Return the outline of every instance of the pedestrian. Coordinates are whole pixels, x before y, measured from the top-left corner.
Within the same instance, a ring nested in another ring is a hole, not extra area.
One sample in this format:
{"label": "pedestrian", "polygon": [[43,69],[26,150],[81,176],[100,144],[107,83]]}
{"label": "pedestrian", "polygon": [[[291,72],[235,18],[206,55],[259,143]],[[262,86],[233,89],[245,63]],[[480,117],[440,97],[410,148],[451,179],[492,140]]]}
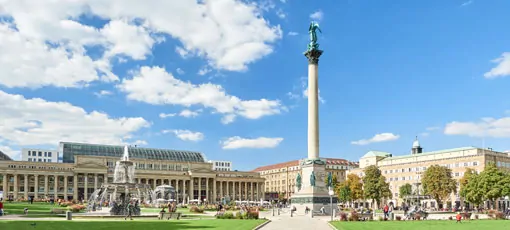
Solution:
{"label": "pedestrian", "polygon": [[125,219],[126,221],[129,216],[130,220],[133,220],[132,216],[133,208],[132,202],[129,202],[126,208],[127,208],[126,213]]}
{"label": "pedestrian", "polygon": [[461,223],[462,216],[459,211],[456,216],[456,223]]}
{"label": "pedestrian", "polygon": [[386,204],[383,209],[384,214],[384,218],[388,218],[389,206]]}
{"label": "pedestrian", "polygon": [[0,216],[3,216],[4,211],[3,210],[4,206],[3,208],[3,201],[2,203],[3,200],[4,199],[0,200]]}

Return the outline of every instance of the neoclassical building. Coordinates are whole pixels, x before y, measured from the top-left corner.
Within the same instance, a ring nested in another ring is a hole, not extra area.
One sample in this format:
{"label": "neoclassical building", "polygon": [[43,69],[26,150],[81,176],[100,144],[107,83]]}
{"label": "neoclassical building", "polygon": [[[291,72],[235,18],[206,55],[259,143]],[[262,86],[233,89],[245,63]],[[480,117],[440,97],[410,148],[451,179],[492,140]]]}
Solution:
{"label": "neoclassical building", "polygon": [[[287,199],[291,197],[294,192],[297,173],[301,172],[299,164],[299,160],[294,160],[292,161],[259,167],[252,171],[257,172],[265,179],[265,192],[270,193],[278,193],[276,194],[284,193]],[[336,176],[338,182],[342,182],[346,177],[346,172],[351,169],[359,167],[357,162],[351,162],[344,159],[332,158],[323,158],[326,162],[326,171],[331,173]]]}
{"label": "neoclassical building", "polygon": [[[4,154],[0,154],[0,188],[5,198],[47,198],[80,199],[87,200],[91,194],[105,182],[112,182],[115,162],[119,160],[123,153],[123,146],[102,145],[92,144],[60,142],[59,153],[63,155],[63,163],[13,161]],[[154,187],[165,184],[176,188],[178,202],[186,202],[190,200],[205,200],[210,202],[219,201],[225,196],[231,200],[258,201],[263,197],[264,178],[255,172],[225,171],[214,171],[211,163],[207,162],[204,155],[198,152],[134,147],[129,147],[130,160],[134,162],[136,166],[135,178],[138,183],[150,184]]]}
{"label": "neoclassical building", "polygon": [[[451,194],[450,198],[445,204],[448,208],[469,205],[464,203],[459,194],[459,181],[464,175],[465,171],[469,168],[474,170],[479,173],[484,170],[485,166],[490,163],[494,163],[499,168],[506,170],[510,170],[510,153],[500,152],[489,149],[473,147],[465,147],[426,152],[424,152],[418,140],[414,140],[410,154],[395,156],[391,153],[378,151],[370,151],[360,158],[359,163],[359,168],[349,170],[348,174],[352,173],[364,177],[363,169],[371,165],[377,165],[388,182],[393,195],[393,199],[388,201],[400,206],[403,199],[399,193],[399,188],[406,183],[413,185],[413,190],[418,192],[417,195],[423,195],[421,184],[421,177],[428,167],[435,165],[444,166],[452,170],[452,176],[457,182],[457,191]],[[423,206],[437,208],[435,200],[423,198],[420,202]],[[499,207],[509,207],[510,201],[503,198],[498,201]]]}

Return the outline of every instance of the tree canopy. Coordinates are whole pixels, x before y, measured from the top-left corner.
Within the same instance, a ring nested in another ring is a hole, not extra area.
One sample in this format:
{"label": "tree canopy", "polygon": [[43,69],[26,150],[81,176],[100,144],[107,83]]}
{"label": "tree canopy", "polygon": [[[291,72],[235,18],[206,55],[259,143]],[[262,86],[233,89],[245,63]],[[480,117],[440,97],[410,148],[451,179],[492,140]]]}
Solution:
{"label": "tree canopy", "polygon": [[383,176],[381,172],[377,166],[372,165],[365,168],[364,171],[365,176],[363,178],[364,191],[363,194],[366,199],[372,199],[378,206],[383,198],[392,198],[391,190],[389,188],[389,183],[386,182],[386,178]]}
{"label": "tree canopy", "polygon": [[335,190],[338,197],[339,201],[345,203],[351,201],[352,199],[351,191],[347,182],[343,182],[338,184]]}
{"label": "tree canopy", "polygon": [[408,183],[405,184],[399,187],[399,194],[400,198],[405,199],[406,197],[407,196],[412,195],[412,185]]}
{"label": "tree canopy", "polygon": [[452,174],[451,169],[443,166],[433,165],[428,168],[423,175],[421,180],[423,188],[425,194],[430,195],[434,199],[435,199],[438,204],[442,204],[449,196],[452,192],[456,191],[457,186],[456,181],[452,178]]}
{"label": "tree canopy", "polygon": [[507,192],[508,184],[505,182],[510,181],[508,178],[508,174],[497,168],[495,164],[490,163],[485,167],[484,171],[479,174],[478,186],[477,187],[483,195],[483,199],[491,201],[492,205],[496,199],[506,195],[505,192],[506,190]]}
{"label": "tree canopy", "polygon": [[351,192],[351,201],[356,200],[363,199],[363,184],[361,179],[358,175],[354,174],[348,174],[347,178],[346,183],[349,188],[349,189]]}

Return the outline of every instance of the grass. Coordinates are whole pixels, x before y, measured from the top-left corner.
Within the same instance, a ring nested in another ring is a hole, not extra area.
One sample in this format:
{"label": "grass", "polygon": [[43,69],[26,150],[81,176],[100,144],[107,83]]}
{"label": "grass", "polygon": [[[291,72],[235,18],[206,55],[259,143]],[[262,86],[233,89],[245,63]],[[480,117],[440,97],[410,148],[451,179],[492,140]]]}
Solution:
{"label": "grass", "polygon": [[125,221],[87,221],[86,223],[82,221],[0,221],[1,230],[30,230],[34,229],[39,230],[86,230],[90,229],[99,230],[114,230],[137,229],[157,230],[180,229],[197,229],[222,230],[226,229],[231,230],[247,230],[252,229],[265,221],[266,220],[200,220],[158,221],[147,221],[143,220]]}
{"label": "grass", "polygon": [[429,220],[425,221],[388,221],[380,222],[382,221],[360,222],[343,222],[335,221],[330,223],[338,229],[341,230],[374,230],[372,229],[383,230],[434,230],[438,229],[443,230],[462,230],[499,229],[509,229],[510,221],[500,220],[478,220],[462,221],[462,223],[457,223],[453,220]]}
{"label": "grass", "polygon": [[36,203],[30,204],[27,202],[14,202],[10,203],[8,202],[4,202],[4,210],[8,215],[12,215],[23,214],[24,212],[24,208],[28,208],[29,215],[30,214],[50,214],[51,209],[65,209],[67,208],[61,207],[56,206],[58,205],[52,205],[48,203]]}

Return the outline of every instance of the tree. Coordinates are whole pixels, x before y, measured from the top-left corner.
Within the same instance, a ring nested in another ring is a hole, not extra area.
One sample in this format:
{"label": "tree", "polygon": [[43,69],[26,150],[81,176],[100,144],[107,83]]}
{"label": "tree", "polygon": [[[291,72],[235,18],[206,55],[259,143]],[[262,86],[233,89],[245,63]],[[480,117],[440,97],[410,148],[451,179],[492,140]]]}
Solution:
{"label": "tree", "polygon": [[363,178],[363,182],[364,188],[363,192],[365,199],[372,199],[372,202],[376,203],[377,207],[379,207],[380,203],[383,198],[392,198],[391,190],[389,188],[389,183],[386,182],[386,178],[383,176],[381,172],[377,166],[372,165],[365,168],[364,172],[365,176]]}
{"label": "tree", "polygon": [[340,202],[345,203],[351,201],[352,198],[351,191],[348,184],[345,182],[341,182],[343,183],[338,184],[335,190],[336,193]]}
{"label": "tree", "polygon": [[363,185],[359,176],[355,174],[349,174],[347,177],[346,184],[348,185],[349,189],[351,192],[351,202],[355,200],[363,199]]}
{"label": "tree", "polygon": [[459,182],[460,186],[460,190],[459,195],[464,198],[466,198],[467,193],[471,191],[469,189],[473,186],[469,187],[468,185],[470,180],[475,180],[475,178],[473,177],[477,176],[477,174],[475,170],[468,168],[467,168],[465,172],[463,177],[461,178]]}
{"label": "tree", "polygon": [[475,172],[468,172],[468,170],[467,170],[464,175],[465,176],[461,179],[461,183],[460,196],[462,197],[468,202],[476,206],[478,206],[483,203],[484,199],[484,195],[481,189],[480,184],[480,176]]}
{"label": "tree", "polygon": [[407,196],[412,195],[412,185],[408,183],[405,184],[399,187],[399,194],[400,198],[404,199],[405,201],[406,197]]}
{"label": "tree", "polygon": [[424,193],[431,196],[437,203],[441,208],[443,201],[446,201],[449,195],[457,189],[456,181],[452,177],[452,173],[450,169],[446,167],[437,165],[432,165],[426,170],[421,180],[423,187]]}
{"label": "tree", "polygon": [[491,206],[494,207],[494,203],[496,199],[503,196],[503,191],[506,186],[505,183],[507,181],[505,177],[505,173],[499,169],[492,162],[485,167],[484,171],[480,173],[479,177],[478,186],[480,190],[483,194],[483,198],[491,201]]}
{"label": "tree", "polygon": [[333,189],[336,188],[337,184],[338,185],[337,177],[335,173],[334,175],[332,172],[327,172],[324,179],[324,180],[327,185],[329,173],[333,174],[332,175],[332,185]]}

